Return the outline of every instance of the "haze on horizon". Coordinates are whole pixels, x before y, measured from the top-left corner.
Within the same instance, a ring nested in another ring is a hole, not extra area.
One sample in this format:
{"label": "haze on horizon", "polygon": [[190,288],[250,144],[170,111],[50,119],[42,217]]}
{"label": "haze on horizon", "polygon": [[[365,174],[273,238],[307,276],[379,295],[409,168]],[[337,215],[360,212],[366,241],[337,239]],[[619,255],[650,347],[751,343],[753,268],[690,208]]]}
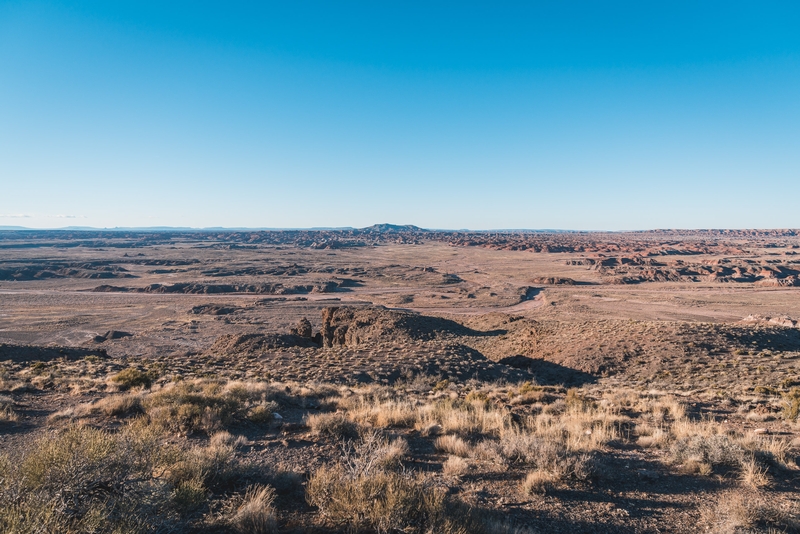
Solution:
{"label": "haze on horizon", "polygon": [[797,192],[800,176],[800,7],[796,2],[672,2],[666,5],[636,2],[453,3],[283,2],[102,2],[0,1],[0,226],[40,227],[363,227],[382,222],[446,229],[539,228],[618,230],[660,228],[800,228]]}

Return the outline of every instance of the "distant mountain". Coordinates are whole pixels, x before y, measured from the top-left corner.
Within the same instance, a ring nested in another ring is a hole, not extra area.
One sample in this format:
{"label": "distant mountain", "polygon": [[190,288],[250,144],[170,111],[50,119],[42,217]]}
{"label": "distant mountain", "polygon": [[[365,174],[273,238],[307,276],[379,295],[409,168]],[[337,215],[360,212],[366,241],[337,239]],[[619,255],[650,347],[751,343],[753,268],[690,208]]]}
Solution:
{"label": "distant mountain", "polygon": [[382,224],[377,224],[361,229],[363,231],[377,233],[415,233],[430,232],[430,230],[425,229],[412,225],[397,225],[384,223]]}

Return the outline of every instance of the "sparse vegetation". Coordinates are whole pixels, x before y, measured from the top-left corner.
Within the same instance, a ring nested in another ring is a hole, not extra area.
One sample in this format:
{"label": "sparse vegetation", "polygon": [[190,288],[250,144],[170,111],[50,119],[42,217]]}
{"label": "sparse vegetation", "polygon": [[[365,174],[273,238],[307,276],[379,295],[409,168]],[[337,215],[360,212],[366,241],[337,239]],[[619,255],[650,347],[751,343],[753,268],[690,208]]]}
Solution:
{"label": "sparse vegetation", "polygon": [[150,388],[152,384],[152,379],[150,375],[135,368],[128,368],[114,375],[111,380],[122,389],[125,390],[135,388]]}
{"label": "sparse vegetation", "polygon": [[[627,282],[621,278],[689,270],[760,269],[773,266],[800,271],[793,255],[754,250],[745,257],[714,256],[742,245],[692,249],[681,237],[654,247],[649,237],[625,253],[625,239],[591,244],[570,235],[552,238],[573,252],[492,252],[496,238],[474,237],[488,246],[473,256],[456,235],[453,243],[413,245],[425,253],[425,264],[401,244],[334,251],[346,241],[281,248],[257,233],[240,249],[214,234],[172,249],[125,240],[130,279],[123,294],[104,299],[83,290],[92,278],[49,278],[48,284],[68,291],[25,292],[41,283],[31,279],[1,304],[4,320],[19,339],[48,339],[39,346],[0,342],[0,532],[138,533],[409,532],[688,532],[798,532],[796,504],[800,431],[800,335],[791,318],[706,323],[704,317],[729,317],[756,301],[760,310],[794,308],[793,288],[759,292],[757,300],[748,300],[752,283],[700,281]],[[346,302],[351,298],[432,310],[423,314]],[[62,303],[92,301],[92,314],[77,315]],[[125,324],[128,336],[101,335],[112,324]],[[443,277],[442,261],[451,262],[460,279]],[[672,283],[691,284],[697,291],[669,292]],[[355,253],[375,256],[358,267],[350,263]],[[0,256],[25,255],[28,248],[0,249]],[[333,298],[342,300],[321,314],[312,310]],[[98,274],[85,257],[77,269]],[[142,302],[155,303],[156,313],[142,313]],[[71,348],[56,344],[89,335]],[[169,271],[169,285],[155,271]],[[739,288],[720,295],[714,287]]]}

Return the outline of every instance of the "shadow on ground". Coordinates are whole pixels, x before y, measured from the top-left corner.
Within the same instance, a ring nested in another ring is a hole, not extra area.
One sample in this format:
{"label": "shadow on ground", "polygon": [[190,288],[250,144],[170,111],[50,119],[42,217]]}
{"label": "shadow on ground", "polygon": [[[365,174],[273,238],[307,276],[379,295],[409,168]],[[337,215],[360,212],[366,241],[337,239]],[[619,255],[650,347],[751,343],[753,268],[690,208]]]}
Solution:
{"label": "shadow on ground", "polygon": [[526,370],[534,376],[539,385],[552,385],[579,386],[596,382],[596,377],[588,373],[574,369],[555,363],[540,359],[519,355],[502,358],[499,363],[522,370]]}

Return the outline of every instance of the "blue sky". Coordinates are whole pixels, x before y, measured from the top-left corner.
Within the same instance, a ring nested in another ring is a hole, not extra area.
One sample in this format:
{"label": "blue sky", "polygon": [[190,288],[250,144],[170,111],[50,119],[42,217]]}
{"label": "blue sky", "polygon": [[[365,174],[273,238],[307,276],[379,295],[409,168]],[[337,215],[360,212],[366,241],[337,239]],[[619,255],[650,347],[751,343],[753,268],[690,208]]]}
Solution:
{"label": "blue sky", "polygon": [[596,229],[800,227],[800,5],[796,2],[217,2],[140,2],[0,2],[0,224],[34,227],[192,226],[264,227],[365,226],[382,221],[436,228],[535,228]]}

